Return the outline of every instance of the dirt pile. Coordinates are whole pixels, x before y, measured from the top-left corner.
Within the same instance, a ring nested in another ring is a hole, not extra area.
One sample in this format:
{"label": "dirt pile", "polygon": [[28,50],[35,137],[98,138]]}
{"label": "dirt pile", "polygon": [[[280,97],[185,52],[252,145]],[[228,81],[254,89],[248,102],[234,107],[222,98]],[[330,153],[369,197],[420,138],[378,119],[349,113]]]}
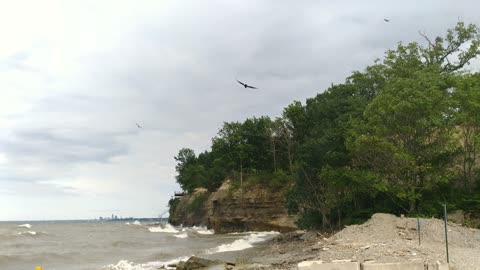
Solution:
{"label": "dirt pile", "polygon": [[[411,218],[399,218],[393,215],[387,214],[374,214],[370,220],[363,224],[349,226],[343,230],[334,235],[333,239],[342,242],[347,242],[351,241],[376,244],[386,244],[390,242],[401,244],[418,244],[417,219]],[[479,247],[480,241],[480,235],[478,230],[471,229],[449,222],[448,229],[449,245],[457,247],[468,248]],[[444,245],[445,241],[445,236],[444,221],[437,219],[420,219],[420,239],[422,244],[427,245],[433,245],[438,244]]]}
{"label": "dirt pile", "polygon": [[[297,263],[306,260],[320,260],[327,261],[342,260],[388,262],[419,261],[429,262],[446,261],[445,240],[445,231],[443,221],[438,219],[420,219],[420,225],[421,246],[418,241],[417,218],[403,218],[388,214],[374,214],[371,219],[363,224],[349,226],[329,238],[317,233],[304,238],[301,233],[283,235],[275,240],[267,249],[263,250],[257,260],[270,263],[273,269],[294,269]],[[480,231],[452,223],[448,223],[448,231],[450,262],[457,270],[471,270],[480,269]]]}

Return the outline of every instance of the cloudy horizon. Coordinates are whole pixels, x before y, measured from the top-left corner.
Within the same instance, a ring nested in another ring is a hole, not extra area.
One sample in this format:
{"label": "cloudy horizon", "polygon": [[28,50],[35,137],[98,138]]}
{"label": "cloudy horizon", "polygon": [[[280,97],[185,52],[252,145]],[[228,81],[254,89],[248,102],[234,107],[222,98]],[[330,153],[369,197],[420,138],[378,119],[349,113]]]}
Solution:
{"label": "cloudy horizon", "polygon": [[[209,149],[211,138],[216,135],[223,122],[242,121],[248,117],[267,115],[273,118],[280,115],[284,107],[296,100],[302,101],[323,91],[333,83],[341,83],[355,70],[362,70],[400,42],[423,42],[418,30],[430,36],[442,35],[459,21],[480,25],[475,1],[404,1],[400,2],[372,1],[369,5],[352,1],[339,1],[324,3],[320,1],[166,1],[21,1],[0,2],[0,31],[2,38],[0,45],[0,154],[0,220],[88,219],[112,215],[142,217],[156,217],[167,209],[167,203],[174,191],[181,189],[175,182],[175,156],[182,147],[192,148],[198,153]],[[245,89],[237,83],[236,79],[257,86],[259,90]],[[479,70],[477,62],[470,67]]]}

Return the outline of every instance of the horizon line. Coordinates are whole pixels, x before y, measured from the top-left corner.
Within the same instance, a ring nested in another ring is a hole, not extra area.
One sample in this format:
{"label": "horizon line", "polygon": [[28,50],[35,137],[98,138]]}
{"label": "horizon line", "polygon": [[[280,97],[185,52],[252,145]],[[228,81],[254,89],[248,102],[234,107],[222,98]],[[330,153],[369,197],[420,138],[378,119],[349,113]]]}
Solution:
{"label": "horizon line", "polygon": [[[88,218],[80,219],[44,219],[24,220],[0,220],[0,222],[44,222],[49,221],[47,222],[60,221],[120,221],[125,220],[144,219],[161,219],[158,217],[125,217],[127,218],[109,219],[104,219],[94,218],[86,219]],[[164,219],[165,219],[169,217],[165,217]]]}

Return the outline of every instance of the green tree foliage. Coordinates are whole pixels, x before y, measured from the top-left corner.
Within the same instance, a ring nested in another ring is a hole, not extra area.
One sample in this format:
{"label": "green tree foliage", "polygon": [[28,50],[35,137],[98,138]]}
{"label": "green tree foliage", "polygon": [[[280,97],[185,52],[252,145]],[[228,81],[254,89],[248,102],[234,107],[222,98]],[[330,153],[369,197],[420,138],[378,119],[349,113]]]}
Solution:
{"label": "green tree foliage", "polygon": [[191,191],[199,186],[214,191],[226,177],[234,179],[236,185],[261,183],[276,188],[289,188],[288,201],[290,211],[300,214],[300,226],[333,229],[343,224],[362,220],[375,211],[414,214],[436,214],[441,203],[448,202],[458,207],[477,209],[477,197],[471,195],[471,191],[480,188],[480,176],[480,76],[462,69],[479,54],[480,35],[477,27],[460,22],[443,37],[429,38],[421,32],[425,45],[414,42],[406,44],[399,43],[394,50],[388,50],[383,57],[362,71],[356,71],[342,83],[331,87],[303,103],[296,101],[286,107],[280,117],[273,120],[267,117],[250,118],[242,122],[225,123],[213,139],[211,150],[196,156],[191,149],[181,149],[177,157],[177,181],[184,190]]}
{"label": "green tree foliage", "polygon": [[222,159],[215,156],[215,153],[211,152],[205,152],[198,155],[198,158],[192,149],[183,148],[175,158],[177,162],[176,170],[178,174],[177,174],[176,179],[183,190],[190,192],[199,187],[204,187],[210,190],[214,190],[219,187],[226,176],[225,170],[226,164]]}
{"label": "green tree foliage", "polygon": [[356,184],[348,180],[352,180],[350,171],[351,161],[350,155],[346,146],[346,136],[352,120],[360,117],[369,97],[360,94],[359,88],[350,83],[334,86],[306,102],[304,120],[308,129],[304,132],[303,140],[298,149],[298,156],[297,165],[298,169],[296,185],[290,195],[290,204],[304,215],[301,221],[308,227],[306,220],[322,220],[321,226],[325,229],[331,228],[332,219],[341,220],[343,214],[342,206],[353,201],[353,196],[349,196],[350,192],[357,189]]}
{"label": "green tree foliage", "polygon": [[[422,69],[406,77],[398,77],[389,81],[383,90],[367,107],[364,114],[365,118],[364,125],[359,135],[351,145],[351,149],[358,166],[376,172],[379,180],[387,187],[387,191],[399,200],[408,202],[407,212],[414,212],[418,201],[422,198],[422,193],[435,187],[437,182],[447,182],[446,166],[450,163],[453,156],[453,147],[451,147],[452,131],[453,127],[449,101],[448,84],[436,67],[426,69]],[[367,144],[369,149],[364,149]]]}
{"label": "green tree foliage", "polygon": [[444,37],[436,37],[432,42],[425,34],[420,33],[428,43],[428,47],[424,47],[420,48],[421,55],[426,65],[442,65],[442,72],[450,73],[459,70],[470,63],[471,60],[477,57],[480,52],[480,39],[478,27],[472,24],[465,26],[464,22],[459,22],[455,28],[447,30],[447,35]]}
{"label": "green tree foliage", "polygon": [[458,139],[459,147],[459,162],[462,169],[460,178],[462,179],[464,190],[474,190],[478,185],[480,170],[479,172],[480,136],[480,74],[477,73],[472,75],[468,74],[456,78],[453,95],[455,116],[456,120],[456,135]]}
{"label": "green tree foliage", "polygon": [[233,122],[235,123],[224,123],[223,128],[219,131],[217,136],[213,139],[212,148],[212,152],[219,154],[224,158],[230,171],[235,171],[239,172],[244,170],[248,171],[257,170],[261,170],[272,171],[274,166],[271,151],[272,146],[271,142],[272,131],[271,133],[272,121],[267,117],[247,119],[244,123]]}
{"label": "green tree foliage", "polygon": [[177,181],[183,190],[187,190],[189,191],[194,189],[196,185],[197,179],[194,172],[194,168],[196,165],[196,158],[195,154],[193,150],[188,148],[182,148],[179,152],[175,159],[177,161],[176,170],[178,174],[176,178]]}

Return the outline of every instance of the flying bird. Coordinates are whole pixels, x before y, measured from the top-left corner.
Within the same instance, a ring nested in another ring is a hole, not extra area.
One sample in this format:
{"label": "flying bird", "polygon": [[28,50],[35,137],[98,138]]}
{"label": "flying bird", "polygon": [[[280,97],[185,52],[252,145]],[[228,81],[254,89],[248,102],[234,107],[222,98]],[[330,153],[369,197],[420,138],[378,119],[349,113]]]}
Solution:
{"label": "flying bird", "polygon": [[244,86],[246,88],[258,89],[258,88],[251,86],[237,80],[237,82]]}
{"label": "flying bird", "polygon": [[136,124],[138,128],[142,128],[142,126],[140,126],[137,122]]}
{"label": "flying bird", "polygon": [[391,20],[387,19],[384,19],[385,22],[389,22]]}

